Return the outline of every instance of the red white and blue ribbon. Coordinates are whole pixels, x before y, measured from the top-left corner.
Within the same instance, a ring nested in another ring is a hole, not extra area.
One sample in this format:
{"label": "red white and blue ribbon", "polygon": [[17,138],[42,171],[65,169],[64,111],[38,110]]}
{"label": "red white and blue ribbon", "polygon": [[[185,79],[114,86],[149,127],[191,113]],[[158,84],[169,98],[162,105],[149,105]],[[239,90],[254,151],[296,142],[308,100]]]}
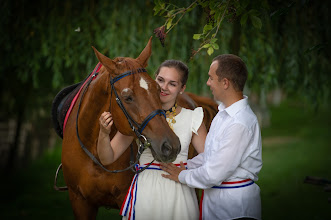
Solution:
{"label": "red white and blue ribbon", "polygon": [[222,182],[222,184],[218,186],[214,186],[211,188],[239,188],[248,186],[253,184],[254,182],[253,180],[249,179],[245,179],[245,180],[229,182]]}
{"label": "red white and blue ribbon", "polygon": [[[212,188],[224,189],[239,188],[248,186],[253,184],[254,182],[254,181],[250,179],[246,179],[244,180],[238,181],[226,182],[222,182],[222,184],[218,186],[213,186]],[[201,196],[199,208],[200,210],[199,220],[202,220],[202,207],[204,195],[204,190],[202,190],[202,194]]]}
{"label": "red white and blue ribbon", "polygon": [[[135,210],[134,208],[136,199],[137,187],[138,174],[135,174],[132,181],[127,193],[126,197],[123,203],[121,208],[120,213],[123,216],[127,216],[128,213],[128,219],[131,220],[135,219]],[[138,163],[136,166],[136,170],[140,169],[139,168]],[[128,212],[129,210],[129,214]]]}
{"label": "red white and blue ribbon", "polygon": [[[135,174],[132,181],[127,193],[126,197],[123,203],[121,208],[120,213],[123,216],[127,216],[128,218],[128,220],[134,220],[135,218],[135,206],[137,195],[138,175],[139,174]],[[136,170],[142,169],[147,166],[149,166],[145,169],[160,170],[160,164],[156,163],[152,163],[149,165],[150,164],[139,165],[139,168],[137,164],[136,166]],[[180,164],[173,164],[175,165],[180,168]],[[187,164],[188,163],[184,163],[185,167]]]}

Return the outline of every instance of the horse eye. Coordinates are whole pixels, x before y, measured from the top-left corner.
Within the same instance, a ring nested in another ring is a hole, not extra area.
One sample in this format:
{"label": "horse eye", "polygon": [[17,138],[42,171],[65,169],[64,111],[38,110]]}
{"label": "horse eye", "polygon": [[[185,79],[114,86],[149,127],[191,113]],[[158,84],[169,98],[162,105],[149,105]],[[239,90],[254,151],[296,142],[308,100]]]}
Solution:
{"label": "horse eye", "polygon": [[133,102],[134,98],[133,97],[133,93],[131,89],[127,88],[126,88],[122,90],[121,95],[122,99],[127,103],[129,104]]}
{"label": "horse eye", "polygon": [[125,102],[129,103],[133,102],[133,97],[132,96],[128,96],[124,98]]}

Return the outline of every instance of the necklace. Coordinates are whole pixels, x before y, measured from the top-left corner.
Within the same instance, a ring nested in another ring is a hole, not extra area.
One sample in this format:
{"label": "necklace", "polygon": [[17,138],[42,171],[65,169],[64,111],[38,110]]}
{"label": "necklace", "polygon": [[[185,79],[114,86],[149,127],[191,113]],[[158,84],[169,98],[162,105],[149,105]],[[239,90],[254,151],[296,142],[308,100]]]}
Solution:
{"label": "necklace", "polygon": [[173,130],[173,126],[176,122],[175,118],[176,114],[177,103],[175,103],[173,107],[168,110],[165,111],[166,115],[166,118],[170,128]]}

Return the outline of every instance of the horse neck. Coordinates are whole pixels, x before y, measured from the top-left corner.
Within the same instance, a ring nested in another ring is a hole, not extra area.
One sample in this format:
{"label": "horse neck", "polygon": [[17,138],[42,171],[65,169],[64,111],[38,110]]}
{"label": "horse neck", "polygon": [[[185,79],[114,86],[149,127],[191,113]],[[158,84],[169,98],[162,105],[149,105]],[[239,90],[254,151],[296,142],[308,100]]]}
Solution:
{"label": "horse neck", "polygon": [[109,111],[110,103],[110,92],[106,92],[110,90],[109,81],[105,75],[103,75],[96,78],[89,86],[83,98],[79,114],[78,122],[79,124],[79,132],[82,140],[90,146],[94,144],[99,132],[99,119],[102,113],[102,112]]}

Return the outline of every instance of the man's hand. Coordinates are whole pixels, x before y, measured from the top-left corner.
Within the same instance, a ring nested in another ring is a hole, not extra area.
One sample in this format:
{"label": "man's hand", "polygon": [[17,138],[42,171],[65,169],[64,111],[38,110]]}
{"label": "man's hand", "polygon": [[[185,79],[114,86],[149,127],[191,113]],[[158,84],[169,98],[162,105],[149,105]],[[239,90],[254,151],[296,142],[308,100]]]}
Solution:
{"label": "man's hand", "polygon": [[180,162],[180,167],[178,167],[175,165],[171,163],[161,163],[161,164],[160,168],[165,171],[169,173],[171,175],[168,175],[162,174],[163,177],[166,178],[173,180],[177,182],[179,182],[178,176],[181,171],[186,170],[185,166],[184,166],[183,162]]}

